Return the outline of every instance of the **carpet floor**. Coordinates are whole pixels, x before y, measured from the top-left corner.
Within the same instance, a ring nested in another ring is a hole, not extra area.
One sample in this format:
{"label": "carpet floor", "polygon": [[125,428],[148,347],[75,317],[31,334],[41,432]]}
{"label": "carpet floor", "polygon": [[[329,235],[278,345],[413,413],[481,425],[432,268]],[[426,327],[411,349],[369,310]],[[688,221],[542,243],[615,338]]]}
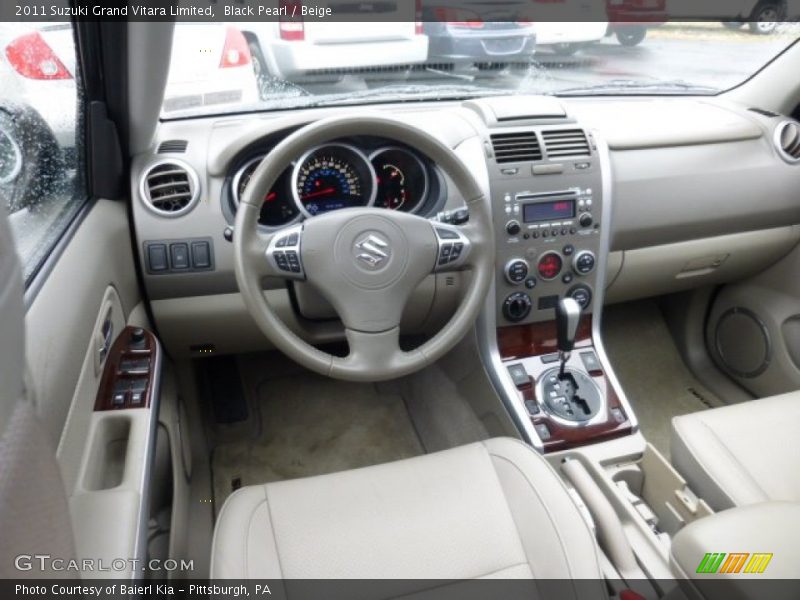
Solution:
{"label": "carpet floor", "polygon": [[265,379],[255,387],[255,414],[252,418],[261,420],[254,429],[255,434],[239,440],[221,442],[213,449],[212,466],[215,508],[217,513],[231,492],[238,487],[323,474],[393,461],[422,454],[423,448],[400,395],[378,390],[375,385],[336,381],[306,372],[297,375]]}
{"label": "carpet floor", "polygon": [[683,362],[658,306],[651,300],[605,307],[603,318],[603,339],[612,365],[638,418],[641,429],[646,439],[668,458],[672,417],[724,405],[721,401],[695,378]]}

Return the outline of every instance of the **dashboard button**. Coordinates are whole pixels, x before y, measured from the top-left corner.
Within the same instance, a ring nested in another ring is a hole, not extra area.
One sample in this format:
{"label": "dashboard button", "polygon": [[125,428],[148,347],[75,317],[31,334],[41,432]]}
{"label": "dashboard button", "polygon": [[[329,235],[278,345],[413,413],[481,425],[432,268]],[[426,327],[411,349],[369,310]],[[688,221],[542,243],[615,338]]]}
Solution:
{"label": "dashboard button", "polygon": [[580,216],[579,220],[579,224],[584,228],[589,227],[593,224],[593,219],[590,213],[585,213]]}
{"label": "dashboard button", "polygon": [[562,269],[563,263],[561,256],[554,252],[550,252],[543,255],[539,260],[537,268],[538,272],[542,279],[549,280],[555,279],[560,273]]}
{"label": "dashboard button", "polygon": [[581,275],[587,275],[593,271],[595,267],[596,261],[594,254],[589,251],[581,251],[574,257],[573,266],[576,272]]}
{"label": "dashboard button", "polygon": [[192,248],[192,263],[194,268],[199,269],[206,269],[211,267],[210,251],[209,242],[193,242],[191,246]]}
{"label": "dashboard button", "polygon": [[521,227],[519,222],[515,220],[511,220],[506,225],[506,232],[510,235],[517,235],[521,232]]}
{"label": "dashboard button", "polygon": [[171,268],[177,270],[181,270],[188,269],[190,265],[188,244],[184,243],[175,243],[170,245]]}
{"label": "dashboard button", "polygon": [[154,244],[149,246],[148,247],[148,258],[150,270],[155,272],[167,270],[168,267],[166,246],[162,244]]}
{"label": "dashboard button", "polygon": [[508,282],[514,285],[517,285],[523,282],[528,276],[529,270],[528,263],[521,259],[512,259],[505,265],[505,275]]}

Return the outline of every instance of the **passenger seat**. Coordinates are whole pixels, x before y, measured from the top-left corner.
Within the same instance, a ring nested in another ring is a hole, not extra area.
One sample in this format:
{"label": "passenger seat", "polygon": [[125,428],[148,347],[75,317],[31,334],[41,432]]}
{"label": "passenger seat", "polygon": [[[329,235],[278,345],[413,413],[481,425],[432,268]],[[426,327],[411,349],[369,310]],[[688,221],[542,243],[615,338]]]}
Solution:
{"label": "passenger seat", "polygon": [[688,482],[694,491],[717,511],[767,501],[800,501],[800,391],[691,414],[675,417],[672,422],[671,456],[673,464]]}

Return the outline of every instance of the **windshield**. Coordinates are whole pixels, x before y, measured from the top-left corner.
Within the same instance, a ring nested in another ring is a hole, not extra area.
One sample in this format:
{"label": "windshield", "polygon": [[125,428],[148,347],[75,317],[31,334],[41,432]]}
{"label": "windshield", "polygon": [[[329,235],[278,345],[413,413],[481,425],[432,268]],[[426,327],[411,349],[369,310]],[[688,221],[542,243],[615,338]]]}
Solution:
{"label": "windshield", "polygon": [[444,9],[421,22],[327,22],[323,20],[247,21],[176,24],[169,76],[161,116],[166,119],[197,115],[401,101],[458,99],[481,95],[514,93],[572,95],[655,94],[716,94],[742,83],[800,38],[800,24],[769,21],[683,22],[659,23],[657,13],[645,22],[563,22],[487,21],[454,9]]}

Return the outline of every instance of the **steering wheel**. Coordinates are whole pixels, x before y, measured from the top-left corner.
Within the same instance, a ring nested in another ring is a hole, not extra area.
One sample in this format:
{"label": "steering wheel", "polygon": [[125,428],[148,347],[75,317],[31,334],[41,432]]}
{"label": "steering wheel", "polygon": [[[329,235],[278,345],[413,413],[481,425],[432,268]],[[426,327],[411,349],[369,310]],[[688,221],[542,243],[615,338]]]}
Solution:
{"label": "steering wheel", "polygon": [[[335,116],[309,124],[285,138],[268,154],[253,173],[236,214],[234,241],[236,278],[246,306],[265,336],[281,351],[310,370],[338,379],[357,381],[379,381],[407,375],[435,362],[454,346],[473,325],[490,287],[493,269],[494,245],[491,212],[486,198],[475,178],[451,149],[426,132],[395,119],[381,116]],[[450,178],[467,203],[470,213],[469,223],[461,227],[435,222],[406,213],[376,208],[346,208],[311,217],[299,225],[268,233],[257,227],[262,201],[287,166],[307,149],[339,138],[358,135],[380,136],[402,142],[429,156]],[[264,296],[262,282],[265,276],[307,281],[331,303],[342,321],[350,351],[344,358],[321,351],[304,341],[282,322]],[[402,351],[399,345],[399,327],[404,306],[415,289],[430,273],[471,268],[471,276],[460,304],[450,321],[432,338],[412,351]]]}

